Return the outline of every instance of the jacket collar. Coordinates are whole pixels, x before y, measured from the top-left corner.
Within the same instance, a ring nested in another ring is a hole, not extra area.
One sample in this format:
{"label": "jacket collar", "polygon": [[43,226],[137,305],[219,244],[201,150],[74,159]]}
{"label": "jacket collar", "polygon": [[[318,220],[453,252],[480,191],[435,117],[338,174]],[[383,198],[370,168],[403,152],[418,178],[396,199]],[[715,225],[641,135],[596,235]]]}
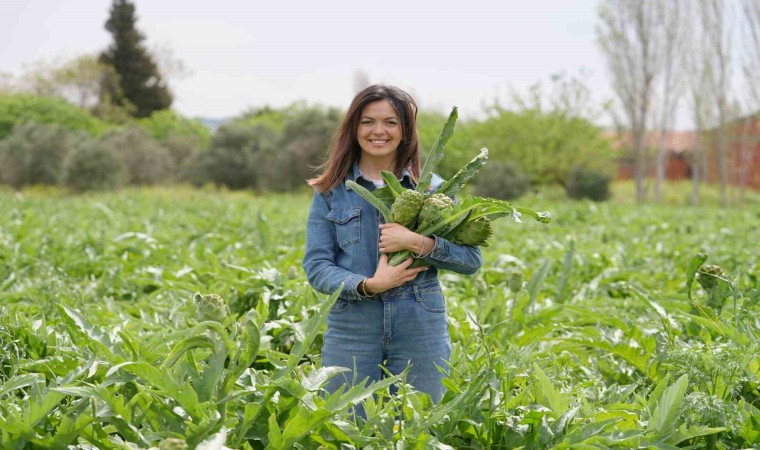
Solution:
{"label": "jacket collar", "polygon": [[[354,161],[354,162],[348,178],[349,179],[358,183],[360,178],[366,181],[371,184],[370,179],[364,176],[360,170],[358,160]],[[415,185],[413,181],[410,173],[408,169],[404,168],[402,172],[402,176],[401,180],[402,184],[414,187]]]}

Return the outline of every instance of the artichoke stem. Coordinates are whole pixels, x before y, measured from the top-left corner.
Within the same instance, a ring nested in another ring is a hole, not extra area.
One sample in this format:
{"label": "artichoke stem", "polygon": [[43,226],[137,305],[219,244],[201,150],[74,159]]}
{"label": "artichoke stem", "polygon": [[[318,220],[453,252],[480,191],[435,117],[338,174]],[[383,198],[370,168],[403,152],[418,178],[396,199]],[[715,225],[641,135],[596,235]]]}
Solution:
{"label": "artichoke stem", "polygon": [[413,257],[412,253],[408,250],[405,250],[395,253],[389,257],[389,266],[397,266],[407,259]]}

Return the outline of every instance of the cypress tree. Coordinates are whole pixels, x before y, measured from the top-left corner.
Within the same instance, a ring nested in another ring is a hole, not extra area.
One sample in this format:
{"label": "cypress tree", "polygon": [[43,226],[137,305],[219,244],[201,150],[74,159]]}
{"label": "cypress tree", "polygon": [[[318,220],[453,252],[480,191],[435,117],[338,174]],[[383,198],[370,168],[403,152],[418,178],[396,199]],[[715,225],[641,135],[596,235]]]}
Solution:
{"label": "cypress tree", "polygon": [[109,82],[104,83],[103,87],[112,102],[120,106],[128,108],[134,117],[149,117],[153,111],[170,108],[172,101],[172,95],[162,78],[156,63],[141,42],[146,38],[135,27],[136,22],[135,5],[128,0],[113,0],[109,17],[104,27],[113,35],[113,43],[100,56],[100,61],[113,67],[118,77],[115,83]]}

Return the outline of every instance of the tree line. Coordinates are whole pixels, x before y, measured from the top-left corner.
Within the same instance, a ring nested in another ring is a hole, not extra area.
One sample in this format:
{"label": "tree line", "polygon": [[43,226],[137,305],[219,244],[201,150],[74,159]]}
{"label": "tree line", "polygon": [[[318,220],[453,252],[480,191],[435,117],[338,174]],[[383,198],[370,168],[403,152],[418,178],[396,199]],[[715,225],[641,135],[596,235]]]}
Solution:
{"label": "tree line", "polygon": [[[201,122],[178,115],[170,109],[173,97],[166,82],[166,72],[181,65],[169,58],[157,59],[144,47],[144,36],[137,28],[135,6],[128,0],[113,0],[105,27],[114,38],[110,46],[97,55],[85,55],[57,64],[39,63],[14,85],[0,83],[0,182],[16,188],[38,184],[64,186],[76,191],[169,183],[212,184],[237,189],[289,191],[303,187],[305,180],[314,176],[323,160],[343,113],[337,109],[298,102],[284,108],[256,107],[211,132]],[[506,105],[497,101],[485,108],[481,118],[461,122],[440,169],[448,177],[486,146],[492,158],[478,178],[477,192],[490,197],[515,198],[540,185],[559,184],[572,196],[606,199],[615,156],[593,121],[599,113],[591,102],[590,90],[577,78],[556,74],[548,93],[538,85],[525,97],[513,94]],[[423,150],[432,145],[446,118],[441,112],[419,111],[419,129]]]}
{"label": "tree line", "polygon": [[[327,154],[332,137],[343,115],[339,109],[298,102],[283,108],[264,107],[250,110],[232,119],[212,132],[200,121],[183,117],[169,110],[156,111],[150,116],[123,123],[107,122],[61,98],[17,94],[0,96],[0,183],[17,188],[39,184],[61,186],[77,191],[120,188],[125,186],[182,183],[200,186],[211,184],[232,189],[250,189],[258,191],[287,191],[305,188],[305,180],[314,176]],[[546,109],[538,102],[532,105],[492,105],[481,119],[461,121],[447,148],[447,155],[439,168],[443,177],[451,176],[483,147],[489,148],[491,159],[476,179],[475,187],[481,195],[503,198],[516,198],[534,188],[554,184],[563,185],[571,196],[605,199],[610,178],[614,171],[613,152],[598,128],[589,120],[555,107]],[[446,119],[443,113],[422,110],[418,114],[418,128],[423,152],[432,145]],[[591,187],[582,187],[590,178],[598,181]]]}

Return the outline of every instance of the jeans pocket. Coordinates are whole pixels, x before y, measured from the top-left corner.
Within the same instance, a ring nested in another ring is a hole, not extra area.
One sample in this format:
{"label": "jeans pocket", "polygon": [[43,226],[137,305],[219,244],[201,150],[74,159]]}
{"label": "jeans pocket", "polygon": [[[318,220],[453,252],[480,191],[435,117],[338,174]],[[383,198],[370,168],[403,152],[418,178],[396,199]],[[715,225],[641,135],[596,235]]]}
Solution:
{"label": "jeans pocket", "polygon": [[330,311],[330,314],[340,314],[345,312],[350,309],[351,303],[349,300],[338,298],[333,305]]}
{"label": "jeans pocket", "polygon": [[360,208],[351,208],[349,209],[344,209],[332,210],[327,214],[326,218],[334,223],[336,228],[336,236],[338,244],[341,248],[345,248],[360,241]]}
{"label": "jeans pocket", "polygon": [[426,311],[433,313],[446,313],[445,300],[440,285],[437,280],[432,280],[416,286],[414,290],[417,303]]}

